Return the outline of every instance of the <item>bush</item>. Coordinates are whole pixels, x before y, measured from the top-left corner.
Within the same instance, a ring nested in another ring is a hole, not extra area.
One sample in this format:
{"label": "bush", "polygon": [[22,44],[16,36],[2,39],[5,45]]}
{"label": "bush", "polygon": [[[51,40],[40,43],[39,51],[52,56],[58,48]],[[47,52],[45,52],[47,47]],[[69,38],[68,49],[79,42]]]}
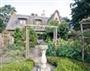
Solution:
{"label": "bush", "polygon": [[81,58],[81,47],[80,49],[81,46],[79,41],[78,40],[72,41],[74,40],[68,40],[68,41],[61,39],[60,40],[57,47],[55,46],[53,42],[49,41],[51,42],[48,42],[48,46],[47,55],[50,56],[60,56],[58,57],[62,56],[71,58],[78,59],[80,60]]}
{"label": "bush", "polygon": [[50,41],[48,41],[48,48],[46,54],[46,55],[51,56],[56,56],[56,51],[54,43]]}
{"label": "bush", "polygon": [[15,29],[17,30],[15,30],[13,35],[14,39],[14,44],[9,46],[11,49],[23,49],[21,48],[25,46],[24,42],[25,38],[24,40],[24,34],[21,29],[17,28]]}
{"label": "bush", "polygon": [[88,44],[90,44],[90,30],[85,30],[87,31],[84,31],[83,35],[85,36],[83,37],[88,37],[83,39],[85,40],[84,41]]}
{"label": "bush", "polygon": [[26,48],[22,45],[12,44],[13,45],[8,45],[7,49],[8,48],[10,50],[20,50],[21,51],[25,49]]}
{"label": "bush", "polygon": [[[4,64],[2,67],[2,71],[32,71],[33,66],[33,62],[31,61],[17,61],[19,60],[16,61],[8,64]],[[0,70],[1,70],[1,69],[0,68]]]}
{"label": "bush", "polygon": [[73,60],[66,58],[52,57],[48,57],[48,62],[54,65],[56,65],[56,67],[54,71],[89,71],[90,70],[89,65],[90,66],[88,63],[89,66],[87,66],[87,64],[82,64],[84,63],[74,60]]}
{"label": "bush", "polygon": [[68,57],[81,60],[81,47],[80,49],[81,45],[80,42],[77,40],[73,40],[75,41],[71,40],[65,41],[66,40],[61,40],[60,42],[59,49],[58,47],[56,53],[57,51],[57,56],[61,56]]}
{"label": "bush", "polygon": [[62,21],[58,28],[58,34],[61,38],[66,39],[68,38],[69,26],[69,24],[67,22],[63,21]]}
{"label": "bush", "polygon": [[48,56],[56,56],[56,50],[52,45],[48,45],[48,49],[46,53]]}
{"label": "bush", "polygon": [[[81,61],[82,61],[82,47],[81,49],[82,46],[80,42],[81,41],[75,40],[70,40],[72,39],[66,40],[61,39],[57,42],[59,43],[57,45],[59,46],[55,46],[55,45],[52,41],[48,42],[48,46],[49,46],[47,51],[47,55],[50,56],[56,56],[61,57],[61,56],[70,58],[75,59]],[[85,62],[90,62],[90,54],[88,53],[87,52],[88,48],[87,51],[85,48]]]}
{"label": "bush", "polygon": [[76,59],[80,59],[81,57],[80,51],[79,53],[77,50],[76,50],[70,47],[69,48],[67,47],[60,47],[62,48],[58,48],[57,51],[57,56],[61,56],[68,57]]}

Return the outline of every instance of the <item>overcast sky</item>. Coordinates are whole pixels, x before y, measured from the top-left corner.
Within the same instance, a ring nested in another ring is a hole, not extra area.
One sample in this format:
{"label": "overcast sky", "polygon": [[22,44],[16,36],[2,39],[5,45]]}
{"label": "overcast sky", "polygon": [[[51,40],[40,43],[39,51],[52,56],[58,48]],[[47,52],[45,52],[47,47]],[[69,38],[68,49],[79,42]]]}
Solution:
{"label": "overcast sky", "polygon": [[45,11],[45,16],[49,17],[55,10],[58,10],[59,11],[61,16],[64,17],[69,17],[70,19],[70,14],[71,12],[70,7],[70,3],[74,0],[0,0],[1,6],[3,6],[7,4],[9,4],[15,7],[17,11],[18,14],[22,14],[29,15],[32,13],[37,13],[35,14],[41,15],[41,12],[42,14],[44,9]]}

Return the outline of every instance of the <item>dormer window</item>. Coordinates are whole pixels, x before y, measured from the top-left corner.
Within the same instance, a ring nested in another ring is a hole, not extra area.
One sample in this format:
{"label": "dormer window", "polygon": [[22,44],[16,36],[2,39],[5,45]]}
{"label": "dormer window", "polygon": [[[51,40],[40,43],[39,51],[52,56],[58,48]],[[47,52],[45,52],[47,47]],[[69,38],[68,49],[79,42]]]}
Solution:
{"label": "dormer window", "polygon": [[40,19],[35,19],[35,24],[37,25],[41,25],[42,24],[42,20]]}
{"label": "dormer window", "polygon": [[19,18],[19,23],[23,25],[27,24],[26,23],[26,19],[22,18]]}

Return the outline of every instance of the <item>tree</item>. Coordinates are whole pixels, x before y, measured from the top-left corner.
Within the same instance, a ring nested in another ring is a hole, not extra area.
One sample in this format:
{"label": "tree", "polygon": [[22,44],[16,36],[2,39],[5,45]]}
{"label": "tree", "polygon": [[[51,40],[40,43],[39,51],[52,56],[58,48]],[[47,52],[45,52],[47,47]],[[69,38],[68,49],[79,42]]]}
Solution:
{"label": "tree", "polygon": [[4,24],[2,19],[0,19],[0,34],[2,32],[5,26],[5,24]]}
{"label": "tree", "polygon": [[75,29],[80,29],[80,24],[79,23],[82,19],[87,17],[90,16],[90,0],[74,0],[74,3],[71,3],[70,7],[71,6],[72,13],[71,11],[72,19],[72,24],[73,24]]}
{"label": "tree", "polygon": [[15,8],[10,5],[6,5],[0,8],[0,29],[3,29],[1,30],[0,31],[1,33],[4,29],[6,25],[9,20],[10,16],[14,13],[12,12],[16,12]]}
{"label": "tree", "polygon": [[67,22],[70,22],[70,19],[67,17],[63,17],[62,19]]}
{"label": "tree", "polygon": [[58,33],[59,37],[64,38],[62,39],[67,39],[68,37],[69,28],[69,24],[65,21],[62,21],[58,28]]}

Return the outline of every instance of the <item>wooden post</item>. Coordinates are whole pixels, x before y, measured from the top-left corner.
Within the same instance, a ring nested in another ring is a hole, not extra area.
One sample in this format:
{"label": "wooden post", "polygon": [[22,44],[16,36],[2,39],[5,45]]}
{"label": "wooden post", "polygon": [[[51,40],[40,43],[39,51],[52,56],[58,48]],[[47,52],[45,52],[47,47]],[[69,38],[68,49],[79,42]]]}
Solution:
{"label": "wooden post", "polygon": [[82,48],[82,61],[84,61],[84,38],[83,31],[83,27],[82,23],[80,24],[81,28],[81,36]]}
{"label": "wooden post", "polygon": [[28,60],[29,56],[29,30],[27,25],[26,27],[26,57]]}
{"label": "wooden post", "polygon": [[57,27],[55,27],[53,34],[53,40],[56,44],[57,40]]}

